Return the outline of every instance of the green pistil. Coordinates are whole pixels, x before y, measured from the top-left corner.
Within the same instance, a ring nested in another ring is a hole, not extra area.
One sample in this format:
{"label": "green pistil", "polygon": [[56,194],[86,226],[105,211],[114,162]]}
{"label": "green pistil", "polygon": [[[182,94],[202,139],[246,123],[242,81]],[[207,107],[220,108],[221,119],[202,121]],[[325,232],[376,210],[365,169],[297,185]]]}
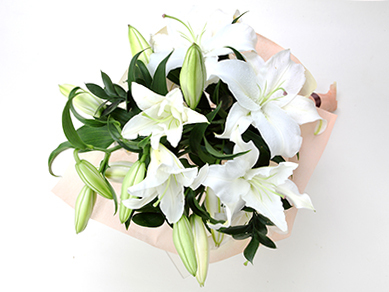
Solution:
{"label": "green pistil", "polygon": [[206,25],[204,27],[200,35],[198,36],[196,36],[193,30],[193,29],[189,23],[187,24],[185,23],[181,20],[175,17],[169,15],[163,14],[163,18],[169,18],[177,21],[183,25],[188,31],[189,32],[192,39],[191,39],[185,34],[181,32],[180,33],[182,37],[190,42],[200,43],[198,42],[200,42],[203,35],[204,34]]}

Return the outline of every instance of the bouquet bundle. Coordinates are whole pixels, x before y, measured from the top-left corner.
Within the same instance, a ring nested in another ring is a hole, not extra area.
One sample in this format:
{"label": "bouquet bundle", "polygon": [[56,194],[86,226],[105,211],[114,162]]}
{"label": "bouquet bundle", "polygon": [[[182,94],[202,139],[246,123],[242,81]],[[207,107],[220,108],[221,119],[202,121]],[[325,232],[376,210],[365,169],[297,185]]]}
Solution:
{"label": "bouquet bundle", "polygon": [[[275,248],[274,238],[286,236],[297,207],[314,210],[310,197],[299,190],[295,180],[301,158],[303,135],[312,141],[333,124],[316,107],[320,97],[313,93],[316,83],[308,71],[287,50],[283,50],[259,35],[249,26],[242,22],[242,14],[236,13],[232,18],[218,10],[204,23],[198,14],[187,22],[165,14],[168,25],[150,38],[149,42],[131,25],[128,30],[132,59],[123,80],[116,84],[102,71],[102,85],[86,83],[86,89],[66,84],[60,86],[61,92],[68,98],[62,114],[63,131],[67,139],[52,152],[49,158],[50,173],[54,158],[67,149],[74,149],[75,168],[65,175],[66,180],[55,188],[75,209],[75,227],[77,234],[85,229],[91,217],[169,251],[177,252],[189,273],[196,277],[200,285],[204,285],[210,260],[220,260],[221,256],[212,257],[211,250],[233,250],[229,255],[242,251],[247,262],[252,262],[259,246]],[[72,120],[72,115],[83,125],[76,130]],[[321,142],[322,152],[329,135]]]}

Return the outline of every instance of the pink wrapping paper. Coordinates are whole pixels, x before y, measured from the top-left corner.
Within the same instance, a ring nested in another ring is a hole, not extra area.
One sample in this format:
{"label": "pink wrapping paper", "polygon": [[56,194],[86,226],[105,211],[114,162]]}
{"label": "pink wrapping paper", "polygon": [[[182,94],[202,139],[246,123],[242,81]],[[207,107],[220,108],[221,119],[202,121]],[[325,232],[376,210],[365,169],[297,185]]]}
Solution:
{"label": "pink wrapping paper", "polygon": [[[176,253],[172,238],[172,229],[166,224],[158,228],[145,228],[132,223],[128,231],[120,221],[117,215],[113,216],[114,210],[114,205],[112,201],[98,196],[91,218],[121,232],[122,232],[168,252]],[[302,131],[303,142],[300,152],[300,157],[299,161],[294,160],[299,163],[299,167],[294,171],[293,180],[301,192],[303,192],[324,150],[329,138],[336,119],[336,115],[321,109],[317,109],[319,113],[328,123],[326,130],[320,135],[314,135],[315,123],[306,124],[301,127]],[[75,170],[74,166],[70,166],[52,191],[69,205],[74,208],[76,198],[84,184],[79,178]],[[210,256],[210,262],[216,262],[241,253],[249,240],[238,241],[234,240],[229,240],[218,248],[211,249]],[[283,48],[258,34],[257,52],[262,58],[266,60]],[[268,235],[275,241],[283,239],[290,235],[297,212],[297,209],[293,207],[285,212],[288,225],[288,232],[284,234],[278,233],[271,229]],[[134,161],[138,158],[135,154],[131,154],[120,149],[112,154],[110,161],[129,160]],[[103,157],[102,153],[93,152],[81,155],[97,166]],[[120,194],[120,184],[112,183],[117,193]],[[291,57],[296,62],[300,62],[295,57]]]}

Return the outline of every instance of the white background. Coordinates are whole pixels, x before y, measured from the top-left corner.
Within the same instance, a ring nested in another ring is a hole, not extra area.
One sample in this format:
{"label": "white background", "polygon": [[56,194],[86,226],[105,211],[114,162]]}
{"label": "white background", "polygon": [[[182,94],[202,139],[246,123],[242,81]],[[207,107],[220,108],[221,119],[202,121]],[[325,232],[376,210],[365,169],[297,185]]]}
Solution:
{"label": "white background", "polygon": [[[50,192],[58,179],[50,176],[47,169],[47,155],[65,139],[61,127],[61,112],[66,100],[58,91],[58,84],[67,83],[82,85],[86,82],[100,83],[100,69],[118,81],[128,65],[131,57],[127,37],[127,24],[132,24],[145,35],[156,32],[163,25],[162,14],[178,15],[192,6],[181,1],[45,1],[1,0],[0,5],[0,19],[1,169],[1,201],[0,210],[1,238],[0,243],[1,291],[146,291],[201,291],[194,278],[183,279],[165,252],[92,221],[84,232],[76,236],[73,226],[73,210]],[[194,1],[205,9],[223,8],[226,12],[251,11],[243,17],[256,31],[293,52],[314,75],[318,83],[318,92],[326,92],[333,81],[338,83],[338,119],[328,145],[306,190],[311,196],[318,212],[303,210],[298,213],[291,238],[279,242],[276,250],[260,249],[252,266],[244,267],[242,254],[211,266],[204,291],[386,291],[389,283],[388,218],[389,199],[388,120],[389,99],[388,48],[389,39],[388,2],[310,1],[212,1]],[[64,153],[56,163],[55,170],[60,173],[72,157]]]}

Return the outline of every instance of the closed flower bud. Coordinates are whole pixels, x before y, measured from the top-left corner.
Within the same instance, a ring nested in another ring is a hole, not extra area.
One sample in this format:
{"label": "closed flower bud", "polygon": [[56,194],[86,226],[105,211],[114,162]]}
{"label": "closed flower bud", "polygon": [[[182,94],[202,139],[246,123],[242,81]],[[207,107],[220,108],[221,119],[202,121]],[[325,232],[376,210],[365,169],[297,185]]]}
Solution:
{"label": "closed flower bud", "polygon": [[208,238],[204,224],[202,220],[199,216],[192,214],[190,218],[190,222],[192,227],[194,239],[194,244],[197,263],[197,267],[196,278],[200,286],[204,286],[207,275],[209,263],[209,251]]}
{"label": "closed flower bud", "polygon": [[108,183],[102,175],[97,169],[97,168],[88,161],[82,159],[77,162],[75,166],[77,172],[82,181],[90,188],[100,195],[108,199],[113,199],[113,195],[111,191],[111,188]]}
{"label": "closed flower bud", "polygon": [[[219,218],[223,211],[222,210],[220,199],[218,198],[210,188],[207,188],[206,194],[205,205],[207,210],[211,216],[211,217],[220,219]],[[211,229],[212,238],[215,244],[215,246],[219,247],[222,242],[224,238],[224,233],[219,232],[215,229]]]}
{"label": "closed flower bud", "polygon": [[[128,192],[128,188],[139,183],[143,180],[145,176],[146,168],[145,163],[138,160],[131,167],[125,176],[123,180],[122,186],[121,189],[121,201],[128,199],[129,199],[130,196]],[[120,205],[119,214],[119,218],[121,222],[121,223],[125,223],[128,219],[130,216],[132,212],[132,210],[128,208],[121,203]]]}
{"label": "closed flower bud", "polygon": [[109,168],[106,170],[105,175],[106,178],[114,182],[121,183],[123,182],[123,180],[133,163],[128,161],[116,161],[118,162],[114,162],[110,163]]}
{"label": "closed flower bud", "polygon": [[76,201],[75,208],[75,225],[76,233],[79,233],[83,231],[86,227],[91,216],[96,199],[96,194],[92,189],[87,186],[84,186],[78,196]]}
{"label": "closed flower bud", "polygon": [[[101,114],[105,107],[102,107],[103,101],[102,99],[96,97],[87,91],[80,89],[79,93],[74,97],[73,102],[74,107],[88,115],[98,118]],[[70,92],[77,86],[66,84],[62,84],[64,85],[59,85],[60,91],[64,96],[68,97]]]}
{"label": "closed flower bud", "polygon": [[192,228],[188,219],[184,214],[173,226],[173,241],[176,249],[184,265],[190,274],[196,277],[197,267],[196,256],[195,252],[193,235]]}
{"label": "closed flower bud", "polygon": [[200,48],[196,43],[193,43],[191,47],[189,47],[184,60],[180,74],[180,84],[185,100],[187,104],[191,109],[195,109],[199,102],[201,98],[205,86],[206,78],[206,70],[204,62],[204,58]]}
{"label": "closed flower bud", "polygon": [[138,60],[141,60],[146,66],[149,62],[149,56],[150,56],[152,52],[149,44],[140,33],[138,30],[133,27],[129,25],[128,28],[128,37],[129,39],[132,56],[143,50],[146,50],[139,56]]}

